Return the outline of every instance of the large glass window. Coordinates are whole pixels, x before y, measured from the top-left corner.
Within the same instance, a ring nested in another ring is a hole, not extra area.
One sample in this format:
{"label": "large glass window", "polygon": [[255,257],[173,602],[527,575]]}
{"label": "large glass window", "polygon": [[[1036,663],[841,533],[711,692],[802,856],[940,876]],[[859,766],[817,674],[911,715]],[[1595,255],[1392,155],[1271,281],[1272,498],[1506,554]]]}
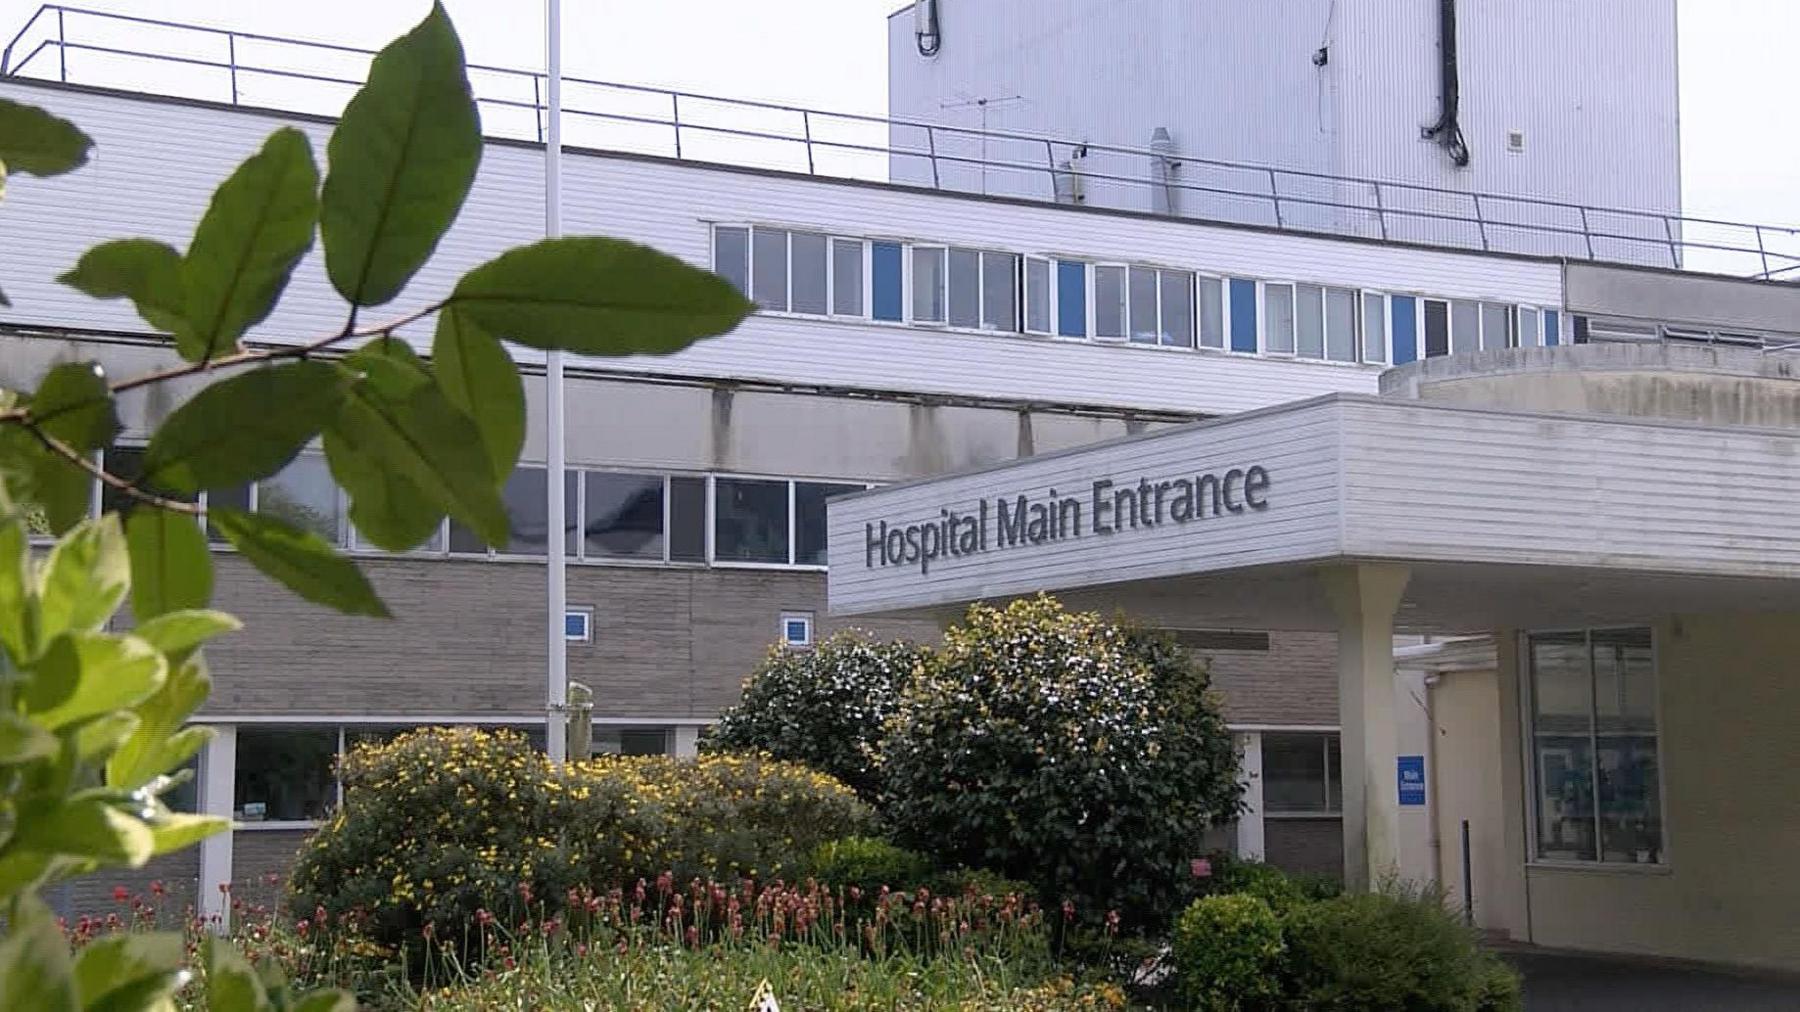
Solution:
{"label": "large glass window", "polygon": [[236,774],[233,809],[234,818],[244,822],[323,820],[337,801],[333,764],[338,748],[338,728],[334,726],[277,727],[241,726],[236,735]]}
{"label": "large glass window", "polygon": [[216,509],[243,512],[250,512],[254,510],[251,486],[246,484],[227,488],[206,490],[204,505],[208,512],[207,529],[208,539],[216,543],[223,543],[228,540],[222,532],[211,523],[211,512]]}
{"label": "large glass window", "polygon": [[920,247],[912,247],[912,319],[917,322],[941,323],[946,321],[946,297],[945,288],[947,251],[941,247]]}
{"label": "large glass window", "polygon": [[822,566],[827,564],[826,502],[832,497],[864,489],[862,485],[830,483],[796,482],[794,491],[796,543],[794,559],[795,564]]}
{"label": "large glass window", "polygon": [[706,556],[707,481],[702,477],[671,477],[669,481],[668,532],[668,556],[671,561],[690,562],[705,562]]}
{"label": "large glass window", "polygon": [[1515,345],[1519,347],[1535,347],[1541,345],[1540,322],[1539,311],[1529,307],[1519,307],[1516,311],[1516,326],[1517,338]]}
{"label": "large glass window", "polygon": [[789,234],[786,230],[757,227],[752,230],[752,257],[751,264],[752,296],[755,302],[764,309],[785,311],[789,308],[787,243]]}
{"label": "large glass window", "polygon": [[1300,356],[1314,359],[1323,358],[1325,353],[1325,318],[1323,302],[1324,292],[1320,286],[1302,284],[1295,286],[1296,320],[1296,338],[1295,353]]}
{"label": "large glass window", "polygon": [[1195,341],[1194,277],[1191,273],[1180,271],[1162,270],[1157,272],[1159,280],[1159,327],[1160,343],[1166,346],[1193,348]]}
{"label": "large glass window", "polygon": [[747,228],[730,226],[719,226],[714,229],[714,271],[733,285],[741,293],[748,296],[750,292],[749,277],[749,234]]}
{"label": "large glass window", "polygon": [[1453,352],[1465,352],[1479,349],[1480,304],[1475,301],[1451,301],[1450,308],[1451,326],[1450,345]]}
{"label": "large glass window", "polygon": [[1387,301],[1385,296],[1379,293],[1362,293],[1362,333],[1363,339],[1362,360],[1369,363],[1384,363],[1388,361],[1387,346]]}
{"label": "large glass window", "polygon": [[594,729],[592,741],[594,754],[633,756],[666,755],[671,751],[670,730],[666,728],[632,728],[598,727]]}
{"label": "large glass window", "polygon": [[1326,348],[1325,356],[1328,360],[1340,362],[1356,362],[1358,358],[1357,311],[1358,293],[1350,289],[1326,288],[1325,293]]}
{"label": "large glass window", "polygon": [[1132,267],[1128,271],[1128,291],[1127,300],[1129,320],[1128,327],[1129,339],[1134,342],[1155,344],[1159,341],[1157,305],[1158,299],[1156,270],[1150,268]]}
{"label": "large glass window", "polygon": [[789,482],[782,481],[730,478],[719,478],[714,480],[714,558],[719,561],[751,562],[784,564],[789,562]]}
{"label": "large glass window", "polygon": [[1225,348],[1224,284],[1220,279],[1201,277],[1196,280],[1199,299],[1199,342],[1202,347],[1217,349]]}
{"label": "large glass window", "polygon": [[1652,637],[1647,628],[1534,634],[1529,637],[1531,708],[1531,749],[1536,858],[1547,860],[1648,864],[1663,862],[1663,828]]}
{"label": "large glass window", "polygon": [[1046,334],[1051,332],[1053,316],[1053,293],[1051,283],[1051,261],[1041,258],[1029,257],[1024,260],[1024,299],[1025,311],[1024,330],[1033,333]]}
{"label": "large glass window", "polygon": [[1423,301],[1424,345],[1424,353],[1426,357],[1436,357],[1446,355],[1450,353],[1449,318],[1449,304],[1443,300],[1428,299]]}
{"label": "large glass window", "polygon": [[1127,295],[1126,268],[1118,266],[1097,266],[1093,267],[1094,291],[1094,334],[1097,338],[1110,339],[1122,339],[1126,337],[1126,299]]}
{"label": "large glass window", "polygon": [[1323,733],[1263,733],[1262,738],[1262,780],[1264,810],[1272,814],[1336,814],[1342,807],[1338,735]]}
{"label": "large glass window", "polygon": [[992,330],[1014,332],[1019,331],[1018,310],[1019,306],[1018,291],[1019,258],[1012,254],[989,251],[981,254],[982,288],[981,328]]}
{"label": "large glass window", "polygon": [[1295,329],[1294,286],[1287,284],[1268,283],[1263,286],[1264,302],[1264,350],[1271,353],[1290,354],[1295,352]]}
{"label": "large glass window", "polygon": [[828,242],[826,236],[814,233],[794,232],[791,236],[791,312],[824,315],[828,312]]}
{"label": "large glass window", "polygon": [[341,540],[341,508],[338,490],[324,457],[304,453],[275,475],[259,483],[257,490],[257,510],[277,517],[299,528],[313,532],[332,544]]}
{"label": "large glass window", "polygon": [[1515,339],[1514,330],[1514,306],[1496,303],[1481,303],[1482,332],[1481,347],[1485,350],[1506,348],[1512,345]]}
{"label": "large glass window", "polygon": [[859,240],[833,239],[831,243],[832,253],[832,312],[838,315],[864,316],[864,244]]}
{"label": "large glass window", "polygon": [[962,248],[951,248],[948,253],[948,321],[952,326],[974,328],[979,325],[981,316],[981,256],[976,250]]}
{"label": "large glass window", "polygon": [[589,472],[585,476],[585,497],[582,521],[582,537],[585,555],[589,558],[633,558],[661,560],[664,552],[664,479],[658,475]]}

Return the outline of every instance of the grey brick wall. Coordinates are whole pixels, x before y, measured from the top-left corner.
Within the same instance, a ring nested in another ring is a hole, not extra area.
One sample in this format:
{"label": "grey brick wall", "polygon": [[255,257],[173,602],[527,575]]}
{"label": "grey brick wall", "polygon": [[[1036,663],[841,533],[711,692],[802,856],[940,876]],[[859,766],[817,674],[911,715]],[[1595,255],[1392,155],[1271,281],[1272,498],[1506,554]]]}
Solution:
{"label": "grey brick wall", "polygon": [[[114,888],[124,887],[132,897],[154,906],[158,925],[170,929],[180,926],[189,910],[197,907],[198,847],[153,859],[140,869],[109,869],[63,883],[46,891],[44,898],[59,915],[73,919],[84,915],[104,917],[111,912],[128,919],[131,912],[131,902],[120,903],[114,899]],[[163,895],[158,897],[154,895],[153,884],[161,884]]]}
{"label": "grey brick wall", "polygon": [[[233,555],[217,554],[217,603],[244,620],[246,628],[208,648],[215,685],[206,713],[231,715],[338,714],[530,715],[541,712],[544,641],[543,610],[545,569],[537,564],[474,560],[365,558],[364,566],[397,618],[387,621],[339,616],[275,587]],[[595,609],[594,642],[569,645],[569,676],[596,689],[596,716],[631,718],[710,718],[737,697],[739,685],[777,636],[779,614],[786,610],[814,611],[820,636],[844,625],[826,615],[825,576],[816,572],[571,566],[568,571],[568,603]],[[935,639],[938,628],[925,620],[877,620],[852,623],[877,635]]]}
{"label": "grey brick wall", "polygon": [[232,876],[232,895],[234,900],[242,902],[252,918],[274,910],[285,887],[287,878],[301,845],[310,834],[307,830],[257,830],[236,832],[233,837]]}
{"label": "grey brick wall", "polygon": [[1265,858],[1268,863],[1294,874],[1317,874],[1340,878],[1343,873],[1343,820],[1334,818],[1309,818],[1305,819],[1266,819],[1264,827]]}
{"label": "grey brick wall", "polygon": [[1269,651],[1198,650],[1194,653],[1208,664],[1214,686],[1223,695],[1227,720],[1235,724],[1306,725],[1335,726],[1339,720],[1336,677],[1336,637],[1328,633],[1279,632],[1271,634]]}

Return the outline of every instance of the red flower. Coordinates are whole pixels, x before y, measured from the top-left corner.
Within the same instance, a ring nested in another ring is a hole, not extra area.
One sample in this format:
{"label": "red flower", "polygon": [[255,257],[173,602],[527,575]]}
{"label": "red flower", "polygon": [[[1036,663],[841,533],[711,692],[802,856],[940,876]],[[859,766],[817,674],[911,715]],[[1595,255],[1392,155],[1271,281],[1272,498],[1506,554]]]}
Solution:
{"label": "red flower", "polygon": [[1190,863],[1190,869],[1192,877],[1199,878],[1206,878],[1212,875],[1212,867],[1209,859],[1203,858],[1193,858]]}
{"label": "red flower", "polygon": [[1062,904],[1062,912],[1066,922],[1072,922],[1075,915],[1075,909],[1072,900],[1065,899]]}
{"label": "red flower", "polygon": [[124,903],[128,901],[129,897],[129,890],[125,887],[121,885],[113,887],[112,896],[115,902],[120,903]]}
{"label": "red flower", "polygon": [[165,893],[165,886],[161,880],[153,880],[150,884],[149,888],[153,895],[157,897],[162,897]]}

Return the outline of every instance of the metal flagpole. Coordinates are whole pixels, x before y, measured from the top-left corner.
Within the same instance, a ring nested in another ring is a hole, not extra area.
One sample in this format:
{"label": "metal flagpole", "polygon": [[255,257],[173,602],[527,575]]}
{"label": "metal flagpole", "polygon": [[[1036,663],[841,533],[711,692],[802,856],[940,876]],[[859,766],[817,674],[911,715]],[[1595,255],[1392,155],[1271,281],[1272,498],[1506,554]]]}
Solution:
{"label": "metal flagpole", "polygon": [[[546,749],[552,765],[560,765],[566,758],[567,643],[566,634],[566,565],[564,373],[561,351],[551,350],[546,356],[547,470],[546,546],[548,579],[547,608],[547,670]],[[545,231],[547,239],[561,235],[561,120],[562,102],[560,0],[546,0],[547,106],[545,140]]]}

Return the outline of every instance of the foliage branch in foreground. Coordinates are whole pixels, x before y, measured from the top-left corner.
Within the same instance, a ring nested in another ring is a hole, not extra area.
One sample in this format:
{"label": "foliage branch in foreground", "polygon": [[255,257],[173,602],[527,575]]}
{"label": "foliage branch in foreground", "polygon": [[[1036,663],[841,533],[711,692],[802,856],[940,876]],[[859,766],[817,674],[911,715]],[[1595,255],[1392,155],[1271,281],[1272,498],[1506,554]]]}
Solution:
{"label": "foliage branch in foreground", "polygon": [[[518,458],[525,427],[523,385],[505,342],[596,356],[669,353],[733,328],[751,308],[724,280],[641,245],[593,235],[551,239],[510,250],[377,323],[368,314],[401,296],[453,223],[475,178],[484,145],[459,38],[441,6],[379,54],[328,140],[322,175],[307,133],[278,129],[219,186],[183,251],[155,238],[124,238],[91,248],[59,280],[96,299],[125,299],[174,352],[166,369],[120,379],[90,360],[55,364],[31,390],[0,391],[0,914],[0,990],[10,1006],[54,1011],[167,1008],[189,975],[179,935],[133,934],[71,954],[37,890],[104,867],[134,867],[226,828],[224,819],[173,813],[162,800],[208,735],[184,724],[211,688],[200,646],[238,624],[210,607],[213,575],[196,493],[268,479],[318,439],[362,540],[394,552],[417,547],[447,514],[493,545],[509,536],[500,491]],[[321,538],[273,514],[218,508],[205,518],[251,565],[304,598],[353,615],[388,615],[363,572]],[[74,125],[29,105],[0,99],[0,171],[50,177],[81,167],[94,143]],[[319,243],[329,281],[347,305],[343,325],[309,340],[251,346],[245,336],[275,312],[295,267]],[[218,944],[204,954],[212,1009],[326,1012],[350,1007],[335,991],[300,997]],[[117,474],[103,462],[120,430],[120,395],[170,383],[205,384],[151,432],[140,474]],[[433,320],[436,328],[429,363],[395,332]],[[90,517],[93,482],[101,482],[129,508]],[[130,599],[131,630],[118,632],[113,616]],[[31,546],[31,534],[58,538],[46,553]]]}

